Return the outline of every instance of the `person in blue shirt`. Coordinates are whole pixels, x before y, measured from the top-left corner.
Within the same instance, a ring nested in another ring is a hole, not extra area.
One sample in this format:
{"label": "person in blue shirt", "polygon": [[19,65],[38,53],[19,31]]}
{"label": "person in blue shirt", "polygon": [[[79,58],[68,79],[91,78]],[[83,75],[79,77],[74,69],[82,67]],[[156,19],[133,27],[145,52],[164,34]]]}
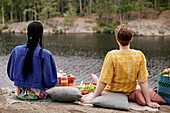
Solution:
{"label": "person in blue shirt", "polygon": [[23,99],[42,99],[46,98],[47,94],[45,90],[46,88],[50,88],[53,87],[58,84],[59,81],[57,77],[57,72],[55,63],[54,59],[52,55],[49,51],[45,49],[41,49],[43,32],[43,25],[39,22],[33,22],[28,25],[27,30],[28,40],[26,44],[24,45],[19,46],[15,47],[12,51],[8,62],[7,71],[8,76],[12,82],[13,80],[16,87],[16,89],[15,93],[18,98]]}

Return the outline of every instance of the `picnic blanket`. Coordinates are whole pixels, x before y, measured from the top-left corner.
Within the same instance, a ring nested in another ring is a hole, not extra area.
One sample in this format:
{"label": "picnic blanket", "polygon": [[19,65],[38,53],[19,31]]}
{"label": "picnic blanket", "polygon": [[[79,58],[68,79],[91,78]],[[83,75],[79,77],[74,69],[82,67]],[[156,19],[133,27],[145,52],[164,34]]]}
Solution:
{"label": "picnic blanket", "polygon": [[[58,102],[54,100],[49,96],[45,99],[39,100],[22,100],[18,99],[15,95],[15,89],[13,88],[2,88],[3,91],[8,92],[4,94],[7,104],[10,104],[8,105],[15,103],[34,103],[49,104],[77,104],[87,106],[94,106],[91,104],[83,104],[78,101],[77,101],[73,103]],[[150,111],[158,111],[158,109],[156,109],[146,106],[142,106],[134,102],[129,102],[130,109],[134,110],[145,111],[145,110]],[[88,95],[86,95],[86,98],[92,98],[90,97],[94,94],[92,93]]]}
{"label": "picnic blanket", "polygon": [[72,103],[68,103],[58,102],[54,100],[48,95],[46,99],[32,100],[22,100],[16,97],[15,94],[15,88],[2,88],[3,91],[8,92],[4,94],[4,96],[7,102],[7,104],[20,103],[18,102],[23,103],[34,103],[49,104],[74,104]]}
{"label": "picnic blanket", "polygon": [[[143,106],[138,104],[134,102],[129,102],[129,105],[130,109],[140,111],[147,111],[145,110],[150,111],[158,111],[158,108],[154,109],[156,108],[152,108],[148,106]],[[75,102],[78,104],[88,106],[94,106],[91,104],[83,104],[78,101]],[[91,98],[93,95],[93,93],[88,94],[90,95],[85,95],[84,99],[85,98]]]}

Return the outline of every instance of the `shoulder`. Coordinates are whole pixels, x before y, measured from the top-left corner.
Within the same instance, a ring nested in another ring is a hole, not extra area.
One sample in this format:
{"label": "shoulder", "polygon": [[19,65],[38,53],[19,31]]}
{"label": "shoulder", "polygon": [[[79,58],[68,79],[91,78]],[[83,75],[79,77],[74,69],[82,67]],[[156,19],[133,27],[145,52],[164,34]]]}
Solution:
{"label": "shoulder", "polygon": [[140,57],[143,61],[145,58],[145,57],[144,53],[140,50],[133,50],[135,49],[131,50],[135,53],[133,53],[136,57],[137,55],[139,59]]}
{"label": "shoulder", "polygon": [[107,53],[109,54],[115,54],[119,52],[118,50],[112,50]]}
{"label": "shoulder", "polygon": [[122,55],[121,51],[120,51],[116,49],[117,50],[112,50],[107,53],[113,57],[116,57],[118,55]]}
{"label": "shoulder", "polygon": [[145,54],[140,50],[131,49],[132,54],[143,55]]}
{"label": "shoulder", "polygon": [[111,58],[115,58],[115,56],[118,52],[118,50],[112,50],[108,52],[106,56],[107,57]]}
{"label": "shoulder", "polygon": [[18,46],[17,46],[13,49],[19,49],[26,48],[26,45],[20,45]]}
{"label": "shoulder", "polygon": [[131,51],[137,53],[142,54],[144,53],[140,50],[131,49]]}
{"label": "shoulder", "polygon": [[51,52],[45,49],[44,48],[42,53],[44,57],[51,57],[52,56]]}
{"label": "shoulder", "polygon": [[12,52],[16,52],[20,51],[25,50],[26,46],[27,45],[18,45],[20,46],[16,46],[12,51]]}

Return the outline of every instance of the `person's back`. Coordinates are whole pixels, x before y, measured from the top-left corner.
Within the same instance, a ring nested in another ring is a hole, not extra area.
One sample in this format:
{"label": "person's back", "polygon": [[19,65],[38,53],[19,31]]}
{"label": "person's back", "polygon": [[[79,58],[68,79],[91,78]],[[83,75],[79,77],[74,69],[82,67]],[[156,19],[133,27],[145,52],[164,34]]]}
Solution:
{"label": "person's back", "polygon": [[[42,99],[46,97],[47,93],[45,92],[45,88],[50,88],[55,86],[58,82],[56,67],[53,57],[49,51],[45,49],[41,49],[42,38],[43,32],[43,27],[41,23],[37,22],[32,22],[32,23],[28,25],[28,40],[27,44],[19,46],[18,46],[12,50],[8,63],[7,72],[10,79],[10,80],[14,81],[14,85],[16,86],[16,95],[18,98],[25,99]],[[40,45],[37,44],[40,43]]]}
{"label": "person's back", "polygon": [[119,46],[119,50],[115,50],[108,52],[105,58],[102,69],[100,77],[98,81],[97,87],[92,98],[90,100],[82,99],[80,100],[84,103],[88,103],[92,100],[97,97],[101,94],[103,90],[109,92],[118,92],[123,93],[127,95],[130,95],[136,88],[137,83],[136,80],[138,80],[140,86],[147,104],[147,105],[151,107],[157,108],[160,106],[156,103],[150,102],[150,98],[148,88],[147,79],[148,73],[146,65],[146,61],[145,57],[141,51],[130,49],[130,43],[133,39],[133,34],[131,29],[126,25],[121,25],[116,28],[115,32],[116,40]]}
{"label": "person's back", "polygon": [[[107,66],[105,66],[104,65],[103,70],[109,69],[108,70],[107,74],[106,73],[102,71],[99,81],[100,80],[101,82],[108,81],[106,82],[111,84],[107,84],[107,85],[104,91],[113,92],[121,92],[127,95],[128,95],[136,89],[137,82],[136,81],[138,78],[139,82],[145,82],[147,81],[146,77],[141,76],[144,75],[148,75],[146,69],[142,69],[140,68],[145,68],[144,64],[143,66],[141,65],[144,60],[145,62],[145,58],[142,52],[138,50],[130,49],[132,50],[113,50],[109,52],[105,59],[110,60],[111,60]],[[109,76],[107,75],[112,74],[114,76]],[[113,64],[113,69],[112,67]],[[107,67],[108,66],[110,67]],[[110,78],[111,77],[113,78]]]}

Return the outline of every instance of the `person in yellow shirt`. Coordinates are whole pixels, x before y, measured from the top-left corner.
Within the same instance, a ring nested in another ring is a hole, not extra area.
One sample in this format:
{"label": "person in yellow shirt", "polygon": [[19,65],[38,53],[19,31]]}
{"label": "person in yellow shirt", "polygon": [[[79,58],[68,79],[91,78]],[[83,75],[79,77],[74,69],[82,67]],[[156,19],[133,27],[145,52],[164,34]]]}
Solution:
{"label": "person in yellow shirt", "polygon": [[123,93],[127,95],[129,95],[136,89],[137,83],[137,79],[140,86],[146,101],[147,105],[151,107],[156,108],[160,107],[160,105],[156,103],[152,102],[151,102],[148,89],[147,79],[148,73],[146,65],[146,59],[144,55],[140,50],[130,49],[130,43],[133,39],[133,34],[131,29],[126,25],[122,24],[117,27],[115,31],[116,40],[119,46],[119,50],[113,50],[107,53],[107,54],[104,61],[100,77],[98,81],[97,87],[92,98],[89,100],[83,97],[80,101],[83,103],[88,103],[95,98],[100,95],[103,91],[108,92]]}

